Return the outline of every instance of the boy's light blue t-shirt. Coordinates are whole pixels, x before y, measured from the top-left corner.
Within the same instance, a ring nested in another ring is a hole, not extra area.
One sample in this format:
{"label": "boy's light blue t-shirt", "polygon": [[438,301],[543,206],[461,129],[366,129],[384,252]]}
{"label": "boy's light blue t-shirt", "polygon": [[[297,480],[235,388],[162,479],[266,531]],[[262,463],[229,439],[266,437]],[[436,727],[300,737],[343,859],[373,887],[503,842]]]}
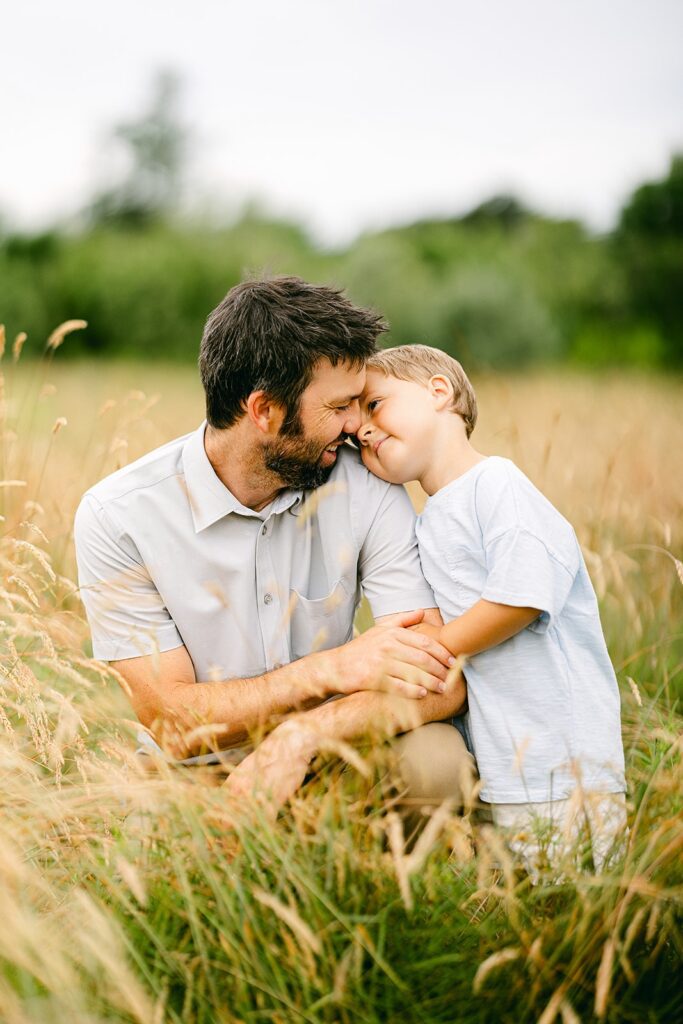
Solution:
{"label": "boy's light blue t-shirt", "polygon": [[588,790],[619,793],[625,789],[618,686],[602,632],[596,598],[573,528],[510,460],[494,456],[484,460],[429,498],[416,524],[422,568],[446,623],[466,611],[481,598],[497,603],[543,610],[533,624],[502,644],[472,657],[465,668],[469,699],[469,729],[482,783],[481,799],[490,802],[519,803],[565,799],[579,782]]}

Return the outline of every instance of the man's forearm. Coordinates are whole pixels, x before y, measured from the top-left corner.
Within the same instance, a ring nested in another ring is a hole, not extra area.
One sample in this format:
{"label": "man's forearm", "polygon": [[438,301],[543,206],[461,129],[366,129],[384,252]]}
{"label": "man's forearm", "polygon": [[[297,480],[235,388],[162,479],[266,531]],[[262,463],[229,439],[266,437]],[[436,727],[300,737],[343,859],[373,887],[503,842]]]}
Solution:
{"label": "man's forearm", "polygon": [[446,719],[458,713],[466,700],[466,686],[461,674],[443,694],[431,694],[420,700],[413,700],[378,692],[358,692],[334,701],[328,702],[296,718],[298,722],[315,748],[324,748],[325,740],[350,741],[365,736],[390,737],[431,722]]}
{"label": "man's forearm", "polygon": [[234,747],[246,742],[270,723],[276,722],[281,716],[315,707],[327,698],[330,692],[331,673],[328,659],[322,653],[312,655],[261,676],[209,682],[179,682],[170,689],[167,699],[150,714],[137,709],[138,717],[155,732],[163,746],[177,757],[187,757],[210,750]]}
{"label": "man's forearm", "polygon": [[240,745],[270,723],[292,712],[311,710],[332,694],[385,690],[404,699],[397,703],[409,705],[431,693],[440,695],[452,658],[443,646],[429,637],[419,637],[409,627],[415,625],[425,613],[420,609],[388,617],[354,640],[335,649],[318,652],[263,676],[197,683],[191,657],[184,646],[160,654],[156,657],[144,656],[115,663],[134,710],[142,724],[151,730],[164,749],[180,759],[206,750]]}

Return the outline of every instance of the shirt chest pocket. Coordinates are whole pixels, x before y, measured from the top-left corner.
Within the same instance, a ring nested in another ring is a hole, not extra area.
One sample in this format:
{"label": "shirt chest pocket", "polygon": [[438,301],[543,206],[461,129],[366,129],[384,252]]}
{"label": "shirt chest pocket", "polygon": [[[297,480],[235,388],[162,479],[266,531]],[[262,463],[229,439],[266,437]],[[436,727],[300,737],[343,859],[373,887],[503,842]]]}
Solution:
{"label": "shirt chest pocket", "polygon": [[291,590],[290,647],[293,660],[306,656],[315,651],[331,649],[340,646],[351,638],[353,630],[353,622],[355,610],[355,590],[347,579],[341,578],[334,586],[328,595],[322,598],[310,600],[295,590]]}

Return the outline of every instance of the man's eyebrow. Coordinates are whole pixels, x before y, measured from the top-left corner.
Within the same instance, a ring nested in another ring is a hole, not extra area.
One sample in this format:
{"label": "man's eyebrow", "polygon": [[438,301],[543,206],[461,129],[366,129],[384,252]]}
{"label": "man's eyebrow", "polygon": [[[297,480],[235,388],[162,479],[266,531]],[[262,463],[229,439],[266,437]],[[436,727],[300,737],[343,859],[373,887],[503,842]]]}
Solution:
{"label": "man's eyebrow", "polygon": [[346,395],[342,397],[338,397],[332,400],[332,404],[338,404],[343,405],[348,404],[353,401],[360,398],[363,392],[363,388],[357,392],[350,395]]}

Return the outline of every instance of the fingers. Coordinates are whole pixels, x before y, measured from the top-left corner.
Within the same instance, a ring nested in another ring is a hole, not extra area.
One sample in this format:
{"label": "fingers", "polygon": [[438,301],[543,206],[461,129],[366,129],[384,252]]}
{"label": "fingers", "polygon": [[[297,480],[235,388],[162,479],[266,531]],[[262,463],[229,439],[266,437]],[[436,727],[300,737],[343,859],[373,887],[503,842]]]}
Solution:
{"label": "fingers", "polygon": [[[410,687],[410,696],[426,696],[427,692],[440,694],[446,691],[447,681],[439,675],[434,675],[429,671],[423,669],[411,663],[396,659],[388,663],[386,670],[386,675],[398,680]],[[422,692],[416,693],[415,688]]]}
{"label": "fingers", "polygon": [[392,674],[411,682],[416,683],[433,692],[439,693],[444,692],[446,682],[448,678],[449,669],[427,652],[408,644],[402,645],[392,652],[394,668]]}
{"label": "fingers", "polygon": [[408,630],[404,630],[399,633],[399,638],[402,643],[423,651],[438,662],[447,670],[454,664],[455,659],[451,652],[444,646],[436,640],[425,634]]}
{"label": "fingers", "polygon": [[[348,644],[344,650],[350,663],[338,674],[340,678],[350,681],[344,692],[352,692],[356,689],[371,689],[384,688],[386,680],[389,676],[401,684],[396,691],[414,700],[425,696],[427,692],[442,693],[453,658],[446,648],[430,637],[412,631],[398,625],[387,628],[388,624],[382,623]],[[407,619],[415,613],[402,617]]]}
{"label": "fingers", "polygon": [[399,677],[387,674],[384,678],[381,688],[382,691],[393,695],[416,700],[423,699],[428,693],[427,689],[418,683],[409,682]]}
{"label": "fingers", "polygon": [[414,688],[433,693],[444,693],[447,687],[447,674],[441,666],[433,672],[414,664],[413,660],[406,660],[401,656],[390,659],[385,668],[385,676],[389,676],[393,679],[397,679],[411,687],[411,696],[426,696],[426,692],[416,693]]}

